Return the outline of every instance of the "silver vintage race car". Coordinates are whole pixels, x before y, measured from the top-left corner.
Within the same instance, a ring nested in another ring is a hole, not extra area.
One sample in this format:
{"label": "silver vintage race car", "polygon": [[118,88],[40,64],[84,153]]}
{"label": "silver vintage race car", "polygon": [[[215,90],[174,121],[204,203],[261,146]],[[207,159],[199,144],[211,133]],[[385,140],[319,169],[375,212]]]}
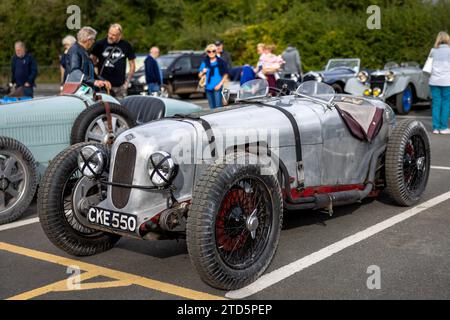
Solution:
{"label": "silver vintage race car", "polygon": [[374,71],[370,73],[366,71],[361,71],[356,78],[349,79],[345,87],[345,91],[356,96],[362,96],[378,98],[388,103],[396,109],[399,114],[408,114],[411,110],[413,104],[423,100],[430,100],[429,81],[429,76],[423,72],[419,65],[415,62],[405,62],[400,65],[394,62],[390,62],[385,65],[383,70]]}
{"label": "silver vintage race car", "polygon": [[284,211],[323,210],[333,215],[333,207],[359,202],[368,197],[377,197],[384,189],[399,205],[410,206],[419,202],[427,185],[430,168],[430,144],[424,125],[418,121],[396,122],[395,114],[389,106],[381,101],[336,94],[329,85],[312,81],[302,84],[293,95],[273,97],[268,96],[268,84],[263,80],[254,80],[242,86],[239,93],[239,104],[235,107],[163,119],[128,130],[118,137],[111,148],[99,144],[83,143],[68,148],[51,163],[44,177],[38,199],[38,212],[43,229],[54,244],[72,255],[81,256],[93,255],[112,248],[121,236],[143,239],[186,239],[191,260],[202,279],[211,286],[222,289],[237,289],[249,284],[263,274],[273,259],[279,241]]}

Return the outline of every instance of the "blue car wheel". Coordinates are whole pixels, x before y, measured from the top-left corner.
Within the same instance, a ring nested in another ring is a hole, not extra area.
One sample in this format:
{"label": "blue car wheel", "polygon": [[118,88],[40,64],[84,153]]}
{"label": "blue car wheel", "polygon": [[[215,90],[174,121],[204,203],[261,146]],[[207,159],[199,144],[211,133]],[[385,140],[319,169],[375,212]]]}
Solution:
{"label": "blue car wheel", "polygon": [[411,111],[414,100],[413,89],[412,91],[411,85],[407,85],[409,86],[401,93],[397,95],[396,100],[396,107],[399,114],[407,114]]}

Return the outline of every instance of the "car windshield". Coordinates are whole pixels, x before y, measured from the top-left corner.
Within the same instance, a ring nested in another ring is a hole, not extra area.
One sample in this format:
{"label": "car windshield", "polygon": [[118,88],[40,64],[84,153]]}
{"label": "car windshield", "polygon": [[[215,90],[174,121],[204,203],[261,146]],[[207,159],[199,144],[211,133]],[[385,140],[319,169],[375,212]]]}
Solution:
{"label": "car windshield", "polygon": [[389,71],[389,69],[398,68],[399,66],[397,62],[391,61],[393,62],[389,62],[385,64],[384,69],[388,69]]}
{"label": "car windshield", "polygon": [[308,81],[301,84],[298,88],[296,92],[299,95],[317,98],[321,100],[328,101],[332,100],[336,94],[335,90],[331,86],[327,84],[322,82],[312,81]]}
{"label": "car windshield", "polygon": [[330,59],[326,67],[326,71],[330,71],[339,68],[347,68],[353,70],[354,72],[358,72],[360,67],[360,60],[358,59]]}
{"label": "car windshield", "polygon": [[408,62],[404,62],[400,65],[403,67],[407,67],[420,68],[420,66],[417,62],[411,61],[406,61]]}
{"label": "car windshield", "polygon": [[158,64],[161,69],[168,69],[172,63],[173,63],[176,58],[176,56],[170,55],[171,56],[167,55],[169,56],[162,56],[158,58],[157,59]]}
{"label": "car windshield", "polygon": [[267,81],[265,80],[259,79],[255,79],[257,80],[252,80],[247,82],[242,85],[241,86],[238,93],[238,100],[248,100],[260,98],[263,98],[267,96],[269,91],[269,85]]}
{"label": "car windshield", "polygon": [[66,79],[66,83],[72,83],[81,84],[84,78],[84,73],[83,75],[82,71],[77,69],[78,70],[75,70],[68,75]]}

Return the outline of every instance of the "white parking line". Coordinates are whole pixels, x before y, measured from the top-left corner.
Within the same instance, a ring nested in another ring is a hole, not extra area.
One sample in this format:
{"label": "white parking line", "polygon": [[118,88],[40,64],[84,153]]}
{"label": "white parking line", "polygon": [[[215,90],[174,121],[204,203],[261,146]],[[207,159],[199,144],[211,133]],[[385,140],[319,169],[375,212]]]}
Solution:
{"label": "white parking line", "polygon": [[3,231],[21,227],[24,226],[40,222],[38,217],[35,218],[33,218],[26,220],[20,221],[0,226],[0,231]]}
{"label": "white parking line", "polygon": [[382,222],[346,238],[312,254],[265,275],[252,284],[242,289],[228,292],[225,297],[232,299],[243,299],[251,296],[313,265],[341,251],[391,227],[416,215],[440,204],[450,199],[450,191],[435,198]]}
{"label": "white parking line", "polygon": [[432,166],[431,169],[438,170],[443,170],[450,171],[450,167],[434,166]]}

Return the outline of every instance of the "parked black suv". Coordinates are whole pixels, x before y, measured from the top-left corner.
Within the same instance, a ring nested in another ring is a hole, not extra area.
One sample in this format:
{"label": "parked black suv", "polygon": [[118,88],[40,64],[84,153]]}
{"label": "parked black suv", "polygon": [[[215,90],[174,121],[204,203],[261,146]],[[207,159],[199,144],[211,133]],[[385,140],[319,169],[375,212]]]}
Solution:
{"label": "parked black suv", "polygon": [[[198,51],[171,51],[166,55],[161,56],[157,60],[162,71],[164,85],[170,96],[177,95],[183,99],[187,99],[193,93],[197,93],[199,79],[198,76],[198,71],[202,62],[205,58],[204,52]],[[132,79],[130,88],[128,90],[128,95],[133,95],[140,94],[147,91],[147,87],[145,79],[145,65],[137,71]]]}

